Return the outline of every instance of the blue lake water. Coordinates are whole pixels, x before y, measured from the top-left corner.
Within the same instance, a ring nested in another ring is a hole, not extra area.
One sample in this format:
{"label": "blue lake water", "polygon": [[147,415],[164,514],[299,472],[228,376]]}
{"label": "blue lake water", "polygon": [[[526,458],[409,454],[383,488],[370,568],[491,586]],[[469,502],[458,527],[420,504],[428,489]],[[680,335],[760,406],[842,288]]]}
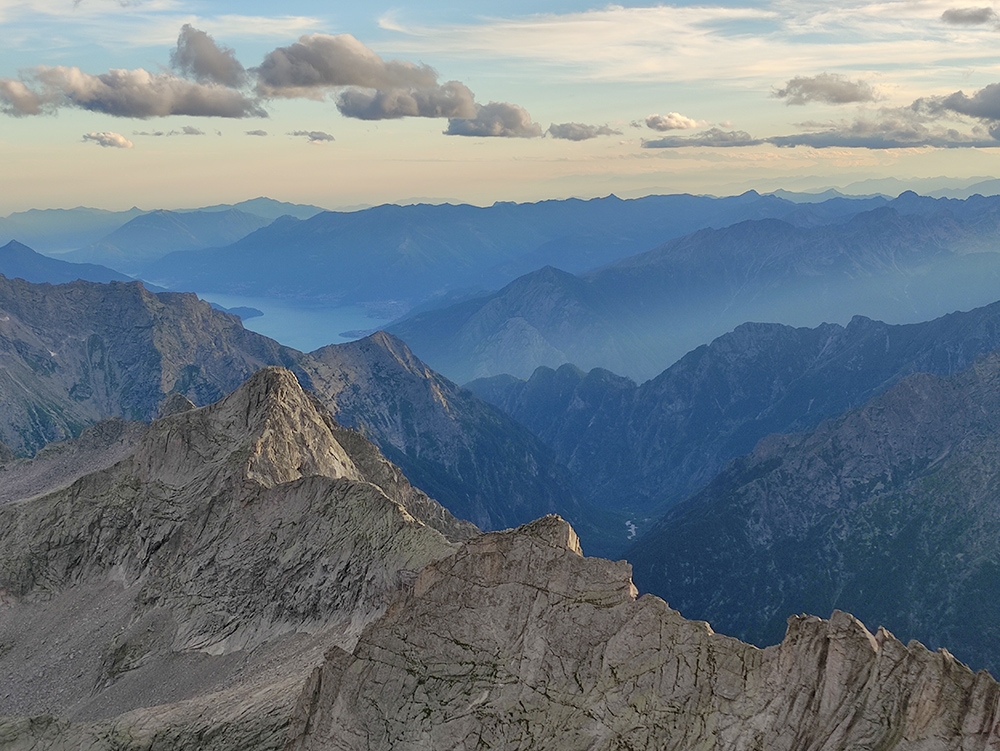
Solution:
{"label": "blue lake water", "polygon": [[347,306],[331,308],[295,307],[281,300],[210,293],[197,293],[201,299],[218,304],[226,308],[245,306],[260,309],[265,315],[244,320],[245,328],[267,336],[287,346],[307,352],[329,344],[345,342],[360,338],[359,334],[344,336],[345,332],[361,332],[377,329],[389,323],[389,319],[370,317],[366,310],[357,306]]}

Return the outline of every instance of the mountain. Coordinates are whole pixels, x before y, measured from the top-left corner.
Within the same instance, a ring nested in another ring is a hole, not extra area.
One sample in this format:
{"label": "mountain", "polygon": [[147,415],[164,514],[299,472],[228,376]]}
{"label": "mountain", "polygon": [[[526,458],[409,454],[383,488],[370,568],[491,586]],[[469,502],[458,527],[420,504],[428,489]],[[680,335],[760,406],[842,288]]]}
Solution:
{"label": "mountain", "polygon": [[931,653],[915,641],[905,646],[882,628],[873,635],[853,617],[836,611],[830,620],[793,615],[782,644],[763,651],[714,632],[706,623],[685,620],[656,596],[637,597],[626,563],[582,557],[571,528],[559,519],[547,518],[517,530],[490,534],[468,541],[459,553],[430,564],[380,619],[367,626],[354,651],[332,648],[306,691],[289,748],[299,751],[333,748],[351,750],[504,748],[549,748],[573,751],[680,749],[827,749],[987,748],[996,739],[998,685],[987,673],[975,674],[946,652]]}
{"label": "mountain", "polygon": [[[169,288],[282,298],[299,302],[388,304],[412,306],[457,290],[498,288],[523,274],[551,264],[574,273],[598,267],[706,226],[721,227],[740,220],[790,215],[801,208],[794,203],[752,192],[723,199],[679,194],[622,201],[614,196],[586,201],[574,199],[526,204],[499,203],[483,208],[466,205],[385,205],[353,212],[324,212],[302,222],[282,220],[228,247],[207,253],[170,255],[146,268],[147,277]],[[844,201],[829,210],[836,215],[873,207],[873,203]]]}
{"label": "mountain", "polygon": [[165,400],[180,393],[199,406],[217,401],[265,365],[278,365],[292,369],[304,387],[316,393],[341,422],[360,428],[429,493],[487,528],[511,526],[554,511],[575,519],[583,517],[570,477],[539,440],[513,420],[427,368],[398,340],[385,334],[304,354],[243,328],[238,318],[215,310],[192,294],[148,292],[140,283],[101,285],[82,282],[57,286],[41,286],[0,278],[0,440],[21,455],[30,455],[49,442],[78,435],[85,428],[108,416],[147,421],[158,415]]}
{"label": "mountain", "polygon": [[232,204],[221,204],[193,209],[178,209],[178,213],[207,212],[227,212],[232,210],[261,217],[272,221],[282,216],[291,216],[297,219],[307,219],[326,210],[320,207],[279,201],[265,197],[259,197]]}
{"label": "mountain", "polygon": [[89,246],[63,255],[66,260],[104,264],[127,273],[136,274],[148,263],[175,251],[197,250],[228,245],[269,224],[270,219],[232,209],[215,211],[178,212],[159,210],[137,216]]}
{"label": "mountain", "polygon": [[142,214],[141,210],[134,207],[127,211],[109,211],[91,208],[79,207],[74,209],[33,209],[22,212],[16,212],[0,219],[0,243],[5,243],[15,239],[45,253],[59,253],[82,247],[98,240],[130,220]]}
{"label": "mountain", "polygon": [[599,368],[585,374],[573,366],[539,369],[526,381],[503,376],[471,382],[467,387],[529,428],[554,450],[557,460],[568,467],[589,501],[620,516],[614,525],[623,546],[626,535],[643,532],[670,505],[686,498],[713,479],[727,461],[750,451],[767,434],[810,430],[826,419],[858,406],[917,371],[949,376],[971,366],[977,357],[1000,348],[1000,302],[965,313],[955,313],[921,324],[891,325],[856,316],[846,327],[828,323],[813,329],[770,324],[745,324],[690,353],[655,378],[640,385]]}
{"label": "mountain", "polygon": [[[7,749],[44,727],[45,747],[124,747],[151,729],[167,747],[268,748],[284,736],[301,688],[324,651],[336,645],[350,650],[364,625],[381,614],[396,591],[428,563],[451,553],[477,529],[457,520],[417,490],[367,442],[336,424],[287,370],[268,367],[224,399],[206,408],[184,410],[141,427],[126,457],[65,487],[0,505],[0,589],[4,594],[0,644],[0,738]],[[205,727],[211,728],[212,742],[204,746]],[[50,454],[30,462],[52,463]]]}
{"label": "mountain", "polygon": [[16,241],[12,240],[0,249],[0,274],[9,278],[18,278],[35,283],[50,283],[59,284],[81,279],[94,282],[131,281],[129,277],[107,267],[90,263],[76,263],[47,257]]}
{"label": "mountain", "polygon": [[[598,366],[638,379],[650,378],[694,348],[747,321],[766,321],[812,327],[824,322],[845,322],[855,313],[899,323],[915,322],[994,301],[1000,280],[1000,259],[995,239],[1000,227],[1000,198],[959,201],[926,198],[905,193],[887,205],[832,222],[809,213],[799,217],[801,226],[777,219],[750,220],[721,229],[705,229],[575,278],[546,269],[524,276],[493,295],[417,315],[388,327],[434,367],[459,382],[504,373],[526,378],[538,364],[554,367],[569,361],[586,370]],[[813,206],[796,209],[813,213]]]}
{"label": "mountain", "polygon": [[751,453],[732,462],[704,490],[674,508],[625,554],[633,562],[639,586],[665,597],[689,617],[708,618],[721,630],[759,644],[778,641],[788,612],[828,612],[831,608],[849,609],[867,622],[878,622],[907,638],[915,638],[933,647],[946,645],[959,659],[995,672],[1000,666],[1000,511],[997,490],[1000,480],[1000,356],[994,352],[961,373],[945,378],[924,374],[910,376],[859,409],[820,424],[812,433],[772,436],[761,441]]}

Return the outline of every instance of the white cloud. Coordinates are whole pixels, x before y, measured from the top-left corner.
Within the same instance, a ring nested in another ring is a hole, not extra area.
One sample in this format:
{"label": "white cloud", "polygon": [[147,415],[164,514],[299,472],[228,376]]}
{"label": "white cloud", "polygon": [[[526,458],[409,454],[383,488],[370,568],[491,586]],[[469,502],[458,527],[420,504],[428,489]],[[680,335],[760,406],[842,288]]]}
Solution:
{"label": "white cloud", "polygon": [[652,129],[660,131],[679,130],[691,129],[708,126],[708,123],[704,121],[699,121],[676,112],[670,112],[666,115],[652,114],[646,117],[645,122],[646,126]]}
{"label": "white cloud", "polygon": [[115,148],[130,149],[134,146],[133,142],[128,139],[124,136],[114,132],[107,131],[103,132],[93,132],[83,135],[83,140],[95,143],[100,146],[108,148]]}

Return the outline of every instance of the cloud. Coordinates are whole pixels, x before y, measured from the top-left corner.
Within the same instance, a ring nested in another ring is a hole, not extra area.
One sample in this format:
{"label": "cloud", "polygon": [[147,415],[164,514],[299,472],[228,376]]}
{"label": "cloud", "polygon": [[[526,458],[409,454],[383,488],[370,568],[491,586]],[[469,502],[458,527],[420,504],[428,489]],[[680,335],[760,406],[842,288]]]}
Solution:
{"label": "cloud", "polygon": [[597,126],[578,123],[570,123],[556,124],[552,123],[546,132],[555,139],[561,139],[575,141],[580,141],[592,139],[604,135],[622,135],[621,131],[613,129],[607,126]]}
{"label": "cloud", "polygon": [[207,134],[198,128],[191,126],[184,126],[181,130],[161,131],[133,131],[133,135],[139,136],[156,137],[169,137],[182,135],[191,136],[199,136]]}
{"label": "cloud", "polygon": [[995,121],[1000,120],[1000,84],[995,83],[988,85],[976,92],[971,97],[961,91],[942,97],[927,98],[919,100],[913,104],[915,108],[924,108],[932,112],[944,110],[980,119]]}
{"label": "cloud", "polygon": [[215,83],[234,88],[238,88],[247,82],[246,71],[236,58],[233,49],[218,46],[206,32],[196,29],[189,24],[184,24],[181,29],[176,48],[170,53],[171,65],[178,71],[203,83]]}
{"label": "cloud", "polygon": [[451,81],[439,86],[411,89],[367,90],[349,89],[341,93],[338,99],[337,108],[344,116],[367,120],[391,119],[405,117],[427,117],[472,118],[476,116],[476,106],[473,93],[463,84],[457,81]]}
{"label": "cloud", "polygon": [[646,117],[645,122],[646,126],[657,131],[682,130],[703,127],[709,123],[702,121],[698,121],[676,112],[670,112],[666,115],[652,114]]}
{"label": "cloud", "polygon": [[491,102],[486,105],[477,105],[475,118],[451,118],[444,134],[449,135],[489,137],[514,137],[529,138],[542,136],[542,128],[537,124],[532,122],[530,115],[525,109],[515,104],[500,102]]}
{"label": "cloud", "polygon": [[310,143],[319,143],[335,141],[334,135],[321,131],[308,131],[300,130],[298,131],[290,132],[289,135],[299,137],[306,137]]}
{"label": "cloud", "polygon": [[985,7],[981,8],[957,8],[945,10],[939,19],[946,24],[960,26],[969,26],[982,25],[997,20],[997,13],[990,7]]}
{"label": "cloud", "polygon": [[876,92],[869,84],[861,80],[852,81],[838,74],[823,73],[813,77],[798,77],[790,79],[784,88],[774,92],[773,97],[786,99],[786,105],[803,105],[810,102],[821,102],[829,104],[844,104],[876,101]]}
{"label": "cloud", "polygon": [[254,130],[245,131],[245,135],[252,136],[264,137],[269,135],[267,131],[258,129]]}
{"label": "cloud", "polygon": [[323,98],[331,88],[352,86],[380,90],[433,88],[437,86],[437,73],[429,66],[396,60],[385,61],[350,34],[336,35],[314,34],[300,37],[299,41],[287,47],[279,47],[266,55],[263,62],[255,71],[258,78],[258,92],[267,97],[300,97]]}
{"label": "cloud", "polygon": [[938,123],[939,114],[930,113],[915,106],[898,108],[884,108],[872,116],[827,123],[807,122],[798,124],[805,132],[756,139],[743,131],[724,132],[716,128],[692,137],[671,136],[656,140],[643,142],[643,148],[678,148],[690,146],[724,147],[769,145],[788,148],[802,146],[819,149],[830,148],[860,148],[875,150],[929,147],[948,148],[1000,147],[1000,142],[992,137],[992,132],[978,126],[968,133]]}
{"label": "cloud", "polygon": [[678,148],[690,146],[721,147],[738,147],[759,145],[766,142],[764,139],[756,139],[745,131],[724,131],[716,127],[695,136],[688,137],[670,136],[652,140],[643,140],[641,148]]}
{"label": "cloud", "polygon": [[104,131],[106,132],[93,132],[83,135],[83,140],[93,142],[103,147],[129,149],[134,147],[134,143],[122,135],[114,132]]}
{"label": "cloud", "polygon": [[16,117],[40,114],[53,103],[55,97],[31,90],[23,81],[11,79],[0,79],[0,111]]}
{"label": "cloud", "polygon": [[141,119],[174,115],[226,117],[230,118],[267,117],[266,113],[255,100],[233,89],[213,83],[205,84],[184,79],[168,73],[152,74],[143,69],[128,70],[114,69],[102,75],[87,74],[75,67],[55,67],[39,66],[22,75],[22,80],[0,79],[0,107],[9,114],[30,115],[54,111],[61,107],[73,107],[114,116]]}

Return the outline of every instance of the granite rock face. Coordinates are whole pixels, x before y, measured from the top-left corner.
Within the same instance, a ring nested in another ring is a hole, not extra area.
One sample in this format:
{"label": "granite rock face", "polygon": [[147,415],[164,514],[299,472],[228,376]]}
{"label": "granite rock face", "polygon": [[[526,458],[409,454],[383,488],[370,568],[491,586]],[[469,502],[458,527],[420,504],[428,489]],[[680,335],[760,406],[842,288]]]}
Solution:
{"label": "granite rock face", "polygon": [[559,749],[563,750],[730,749],[735,751],[813,749],[1000,749],[997,683],[986,673],[975,674],[946,652],[931,653],[916,642],[906,647],[882,628],[874,636],[855,618],[839,611],[828,621],[806,616],[791,617],[783,643],[763,650],[713,632],[707,623],[686,620],[655,595],[636,598],[628,564],[582,557],[572,529],[560,519],[550,516],[514,531],[487,534],[467,542],[457,554],[429,565],[384,616],[365,629],[353,653],[333,648],[302,694],[289,750],[308,751],[315,749]]}
{"label": "granite rock face", "polygon": [[[267,367],[218,404],[179,412],[142,427],[126,457],[63,488],[0,505],[0,717],[0,748],[280,748],[299,688],[324,650],[335,644],[350,649],[360,632],[427,563],[452,553],[457,542],[477,533],[414,488],[361,436],[339,426],[288,370]],[[46,453],[14,467],[49,461]],[[80,448],[72,443],[56,454]]]}

